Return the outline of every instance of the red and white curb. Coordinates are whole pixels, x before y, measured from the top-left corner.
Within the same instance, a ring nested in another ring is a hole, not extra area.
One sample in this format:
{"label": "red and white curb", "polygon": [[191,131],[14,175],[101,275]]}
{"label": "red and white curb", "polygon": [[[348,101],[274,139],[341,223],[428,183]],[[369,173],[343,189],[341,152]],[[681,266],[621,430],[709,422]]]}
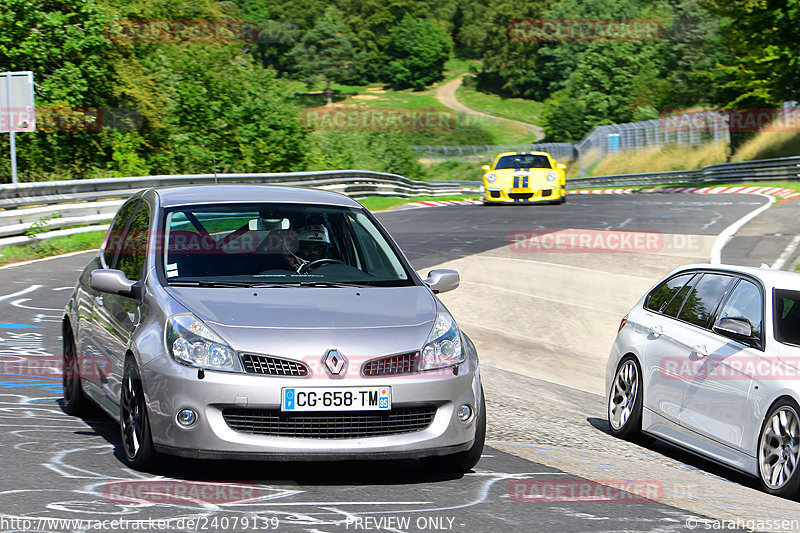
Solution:
{"label": "red and white curb", "polygon": [[692,187],[670,188],[647,190],[647,192],[656,193],[682,193],[705,194],[759,194],[784,198],[795,198],[800,196],[800,193],[792,189],[776,187],[742,186],[718,186],[714,187]]}
{"label": "red and white curb", "polygon": [[579,194],[631,194],[637,189],[589,189],[587,190],[567,191],[570,195]]}
{"label": "red and white curb", "polygon": [[568,191],[569,194],[624,194],[645,193],[680,193],[703,194],[759,194],[778,197],[785,199],[791,199],[800,197],[800,193],[792,189],[776,187],[742,186],[717,186],[713,187],[687,187],[652,189],[596,189],[588,190]]}
{"label": "red and white curb", "polygon": [[406,204],[406,207],[439,207],[453,205],[466,205],[481,204],[481,200],[466,199],[464,200],[453,200],[431,201],[414,202],[412,203]]}

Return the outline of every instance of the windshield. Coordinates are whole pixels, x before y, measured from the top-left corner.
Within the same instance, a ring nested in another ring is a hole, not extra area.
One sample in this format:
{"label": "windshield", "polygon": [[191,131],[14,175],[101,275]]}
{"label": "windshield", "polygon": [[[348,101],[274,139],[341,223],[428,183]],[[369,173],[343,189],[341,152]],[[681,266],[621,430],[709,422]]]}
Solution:
{"label": "windshield", "polygon": [[318,284],[347,284],[392,286],[413,284],[402,262],[376,225],[361,209],[299,204],[226,204],[209,206],[182,206],[166,210],[164,232],[166,245],[161,253],[161,267],[169,284],[203,285]]}
{"label": "windshield", "polygon": [[495,169],[512,169],[535,168],[543,168],[548,169],[552,168],[548,158],[542,155],[529,155],[510,155],[501,157],[496,164]]}

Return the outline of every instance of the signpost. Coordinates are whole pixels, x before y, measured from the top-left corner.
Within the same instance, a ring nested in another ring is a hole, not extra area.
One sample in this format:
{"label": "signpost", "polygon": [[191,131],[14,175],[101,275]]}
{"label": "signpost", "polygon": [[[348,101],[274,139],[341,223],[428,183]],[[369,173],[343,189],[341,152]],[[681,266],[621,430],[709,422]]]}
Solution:
{"label": "signpost", "polygon": [[32,132],[36,130],[35,117],[34,92],[33,72],[29,71],[21,72],[6,72],[0,73],[0,132],[6,132],[10,134],[10,151],[12,178],[12,183],[17,183],[16,151],[15,138],[15,132]]}

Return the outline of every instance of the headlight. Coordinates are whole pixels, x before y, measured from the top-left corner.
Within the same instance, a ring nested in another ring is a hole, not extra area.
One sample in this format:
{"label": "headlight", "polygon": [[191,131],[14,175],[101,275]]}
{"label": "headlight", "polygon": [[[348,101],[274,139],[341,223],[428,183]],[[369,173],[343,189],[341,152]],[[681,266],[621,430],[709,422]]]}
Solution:
{"label": "headlight", "polygon": [[228,346],[221,338],[212,331],[201,321],[191,314],[179,314],[169,318],[166,326],[165,337],[167,348],[172,357],[182,363],[192,366],[206,369],[239,372],[243,371],[240,361],[235,351]]}
{"label": "headlight", "polygon": [[462,362],[467,358],[461,344],[460,332],[453,318],[447,312],[439,312],[422,352],[420,363],[420,370],[428,370],[453,366]]}
{"label": "headlight", "polygon": [[555,181],[557,178],[558,177],[556,172],[554,171],[552,171],[548,173],[546,177],[547,181]]}
{"label": "headlight", "polygon": [[493,183],[495,182],[497,178],[495,174],[491,173],[489,173],[485,175],[485,179],[486,179],[488,183]]}

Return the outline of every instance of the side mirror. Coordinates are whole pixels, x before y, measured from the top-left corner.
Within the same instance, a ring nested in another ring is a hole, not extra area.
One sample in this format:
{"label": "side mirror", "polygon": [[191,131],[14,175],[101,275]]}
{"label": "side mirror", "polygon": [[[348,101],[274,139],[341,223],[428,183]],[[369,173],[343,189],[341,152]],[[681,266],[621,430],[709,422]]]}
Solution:
{"label": "side mirror", "polygon": [[450,291],[455,289],[459,286],[460,280],[460,276],[457,271],[449,269],[437,269],[429,272],[426,280],[424,281],[434,293],[441,293]]}
{"label": "side mirror", "polygon": [[139,294],[139,285],[134,281],[129,280],[122,271],[113,269],[98,269],[92,271],[90,277],[90,286],[94,289],[105,293],[116,294],[127,297],[134,298],[138,298]]}
{"label": "side mirror", "polygon": [[484,165],[480,168],[485,172],[489,172],[490,170],[490,166],[488,165]]}
{"label": "side mirror", "polygon": [[557,165],[557,169],[560,170],[562,170],[566,169],[566,165],[562,163],[560,163]]}
{"label": "side mirror", "polygon": [[728,317],[719,319],[713,326],[713,331],[719,334],[751,345],[754,341],[752,327],[748,320],[741,318]]}

